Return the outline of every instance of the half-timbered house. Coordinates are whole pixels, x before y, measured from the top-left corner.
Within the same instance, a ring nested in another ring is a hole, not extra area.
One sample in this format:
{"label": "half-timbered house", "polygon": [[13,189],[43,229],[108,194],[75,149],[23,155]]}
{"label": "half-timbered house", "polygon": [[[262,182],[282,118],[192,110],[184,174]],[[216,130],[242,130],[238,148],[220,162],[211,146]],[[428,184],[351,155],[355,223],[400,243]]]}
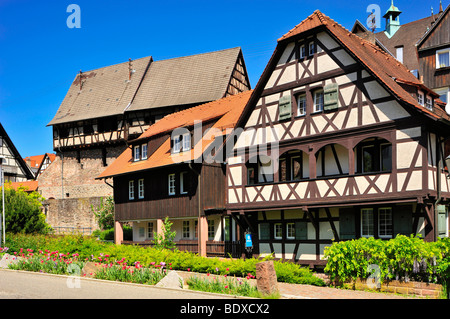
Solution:
{"label": "half-timbered house", "polygon": [[5,178],[5,182],[24,182],[28,180],[34,180],[35,176],[31,170],[27,165],[23,159],[4,128],[0,122],[0,156],[4,156],[3,169],[4,176]]}
{"label": "half-timbered house", "polygon": [[71,227],[75,225],[86,227],[96,227],[89,201],[96,206],[99,199],[113,195],[112,180],[104,181],[94,179],[127,148],[128,142],[140,136],[150,125],[155,123],[168,114],[248,90],[250,85],[241,49],[238,47],[229,49],[188,56],[156,61],[150,56],[84,72],[77,74],[66,95],[54,117],[48,125],[53,127],[53,148],[57,155],[55,161],[39,178],[39,186],[44,197],[52,199],[49,214],[53,226]]}
{"label": "half-timbered house", "polygon": [[168,115],[152,125],[138,138],[129,142],[129,146],[97,179],[113,178],[115,207],[116,237],[115,241],[119,244],[123,242],[122,224],[126,222],[133,224],[133,243],[148,245],[153,243],[155,233],[161,233],[163,221],[167,216],[173,224],[172,231],[176,230],[177,249],[197,252],[203,255],[224,256],[227,250],[232,251],[231,221],[223,217],[225,210],[225,168],[223,146],[227,137],[231,134],[250,96],[252,91],[247,91],[242,93]]}
{"label": "half-timbered house", "polygon": [[[450,134],[450,118],[438,101],[438,95],[424,85],[402,64],[377,46],[352,33],[319,11],[315,12],[279,39],[275,50],[237,124],[243,129],[236,143],[234,153],[227,159],[227,214],[239,221],[241,232],[250,231],[253,235],[253,253],[258,255],[273,254],[277,258],[282,258],[309,265],[321,265],[324,248],[333,242],[362,237],[391,238],[399,234],[420,234],[428,241],[448,234],[447,206],[450,198],[449,182],[445,172],[438,168],[443,158],[443,144]],[[419,92],[425,93],[430,99],[429,103],[421,105]]]}

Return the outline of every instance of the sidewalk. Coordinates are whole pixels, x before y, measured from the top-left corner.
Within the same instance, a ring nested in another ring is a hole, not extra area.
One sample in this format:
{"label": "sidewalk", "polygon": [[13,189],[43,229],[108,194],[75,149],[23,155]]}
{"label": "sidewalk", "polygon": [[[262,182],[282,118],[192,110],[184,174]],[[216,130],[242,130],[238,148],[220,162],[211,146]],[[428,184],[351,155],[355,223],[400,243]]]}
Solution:
{"label": "sidewalk", "polygon": [[[409,299],[413,298],[418,299],[424,299],[419,297],[398,295],[391,293],[383,293],[341,289],[329,287],[322,287],[307,285],[283,283],[279,282],[278,285],[281,296],[281,299]],[[178,275],[185,280],[192,276],[207,278],[206,274],[197,273],[182,271],[176,271]],[[249,281],[256,286],[256,279],[250,279]],[[215,276],[211,275],[210,279]]]}

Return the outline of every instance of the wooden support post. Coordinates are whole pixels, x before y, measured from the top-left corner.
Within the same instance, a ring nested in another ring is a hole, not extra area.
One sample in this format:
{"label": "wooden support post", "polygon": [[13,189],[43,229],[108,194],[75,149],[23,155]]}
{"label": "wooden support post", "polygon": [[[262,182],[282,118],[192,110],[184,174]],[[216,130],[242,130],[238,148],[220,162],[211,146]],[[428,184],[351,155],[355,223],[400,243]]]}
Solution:
{"label": "wooden support post", "polygon": [[114,241],[116,245],[121,245],[122,242],[124,238],[123,233],[123,225],[121,222],[117,221],[115,221],[114,228]]}
{"label": "wooden support post", "polygon": [[161,219],[157,219],[156,222],[156,233],[159,235],[163,235],[163,220]]}
{"label": "wooden support post", "polygon": [[206,243],[208,239],[208,224],[207,217],[205,216],[200,216],[198,220],[198,241],[199,255],[203,257],[207,257],[207,252]]}

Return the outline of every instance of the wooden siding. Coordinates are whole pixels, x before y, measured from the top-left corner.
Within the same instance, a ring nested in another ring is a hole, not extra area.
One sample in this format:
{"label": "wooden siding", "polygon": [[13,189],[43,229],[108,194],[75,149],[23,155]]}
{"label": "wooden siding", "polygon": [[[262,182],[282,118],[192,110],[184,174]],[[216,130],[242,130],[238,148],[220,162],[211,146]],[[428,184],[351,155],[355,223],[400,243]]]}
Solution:
{"label": "wooden siding", "polygon": [[[426,51],[419,52],[420,68],[420,76],[423,77],[424,84],[429,87],[434,89],[437,88],[446,87],[450,86],[450,67],[438,69],[436,67],[436,50],[428,50]],[[450,46],[450,42],[448,45]]]}
{"label": "wooden siding", "polygon": [[[184,217],[195,217],[199,216],[198,180],[196,175],[187,165],[180,165],[143,172],[139,174],[132,174],[125,176],[114,178],[114,195],[116,207],[115,216],[116,220],[121,221],[129,221],[154,218],[163,219],[167,216],[171,218]],[[214,166],[207,165],[199,166],[198,165],[193,168],[200,172],[201,194],[200,207],[201,215],[205,215],[205,210],[223,210],[225,207],[225,196],[223,191],[225,187],[225,181],[224,170],[220,165]],[[187,194],[180,194],[180,181],[179,174],[187,171],[189,179],[189,188]],[[176,179],[175,183],[176,191],[176,195],[168,195],[168,174],[176,174]],[[144,179],[144,199],[138,199],[138,179]],[[128,182],[134,179],[134,200],[129,200],[128,195]]]}

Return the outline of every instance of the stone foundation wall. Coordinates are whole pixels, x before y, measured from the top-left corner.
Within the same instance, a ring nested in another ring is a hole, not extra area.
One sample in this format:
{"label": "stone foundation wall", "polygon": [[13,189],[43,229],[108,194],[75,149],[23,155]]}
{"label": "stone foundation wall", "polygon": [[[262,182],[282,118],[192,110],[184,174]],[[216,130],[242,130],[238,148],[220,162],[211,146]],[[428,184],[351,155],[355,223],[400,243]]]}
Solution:
{"label": "stone foundation wall", "polygon": [[70,232],[71,230],[76,231],[91,232],[98,228],[97,222],[91,208],[92,204],[96,209],[100,204],[103,197],[90,197],[90,198],[58,199],[51,199],[46,201],[47,207],[46,213],[47,219],[47,223],[51,225],[55,230],[55,232]]}
{"label": "stone foundation wall", "polygon": [[[64,152],[62,157],[60,152],[52,164],[43,172],[39,178],[39,190],[42,196],[47,199],[76,198],[95,197],[108,196],[113,195],[113,189],[102,180],[94,179],[101,174],[106,168],[103,164],[103,149],[86,149],[78,151]],[[125,150],[126,146],[121,144],[121,146],[109,147],[106,148],[106,164],[109,165]],[[112,185],[112,179],[107,182]]]}
{"label": "stone foundation wall", "polygon": [[[439,298],[443,290],[442,285],[429,283],[419,282],[409,281],[411,282],[403,282],[395,280],[386,283],[381,284],[380,288],[372,289],[378,291],[385,292],[402,294],[407,295],[413,295],[435,299]],[[370,290],[366,280],[358,280],[354,284],[354,289],[359,290]]]}

